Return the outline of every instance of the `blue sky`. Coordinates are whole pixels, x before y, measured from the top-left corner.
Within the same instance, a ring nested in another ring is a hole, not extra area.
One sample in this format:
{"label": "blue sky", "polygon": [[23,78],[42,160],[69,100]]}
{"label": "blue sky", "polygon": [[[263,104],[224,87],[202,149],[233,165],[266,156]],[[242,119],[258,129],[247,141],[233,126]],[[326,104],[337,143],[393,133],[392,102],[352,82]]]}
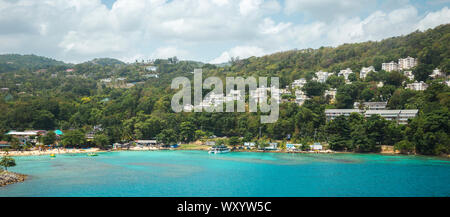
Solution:
{"label": "blue sky", "polygon": [[52,0],[46,1],[24,0],[0,0],[0,53],[36,54],[76,63],[99,57],[110,57],[129,62],[144,59],[164,58],[175,56],[184,59],[215,63],[226,62],[232,57],[260,56],[279,51],[294,49],[313,48],[382,39],[389,37],[407,34],[416,30],[425,30],[441,24],[450,23],[450,0],[339,0],[212,0],[208,1],[196,0]]}

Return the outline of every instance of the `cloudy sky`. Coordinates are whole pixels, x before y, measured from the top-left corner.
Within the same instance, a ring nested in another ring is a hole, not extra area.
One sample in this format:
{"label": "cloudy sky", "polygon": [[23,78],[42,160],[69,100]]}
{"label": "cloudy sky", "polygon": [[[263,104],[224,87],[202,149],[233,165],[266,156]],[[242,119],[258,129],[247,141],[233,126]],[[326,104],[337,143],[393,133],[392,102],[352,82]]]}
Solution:
{"label": "cloudy sky", "polygon": [[167,58],[173,56],[185,59],[214,63],[226,62],[233,56],[244,58],[297,48],[317,48],[321,46],[335,46],[343,43],[360,42],[370,40],[376,40],[409,33],[418,29],[425,30],[446,23],[450,23],[450,0],[259,0],[97,0],[0,0],[0,53],[36,54],[75,63],[81,62],[98,57],[110,57],[129,62],[139,59]]}

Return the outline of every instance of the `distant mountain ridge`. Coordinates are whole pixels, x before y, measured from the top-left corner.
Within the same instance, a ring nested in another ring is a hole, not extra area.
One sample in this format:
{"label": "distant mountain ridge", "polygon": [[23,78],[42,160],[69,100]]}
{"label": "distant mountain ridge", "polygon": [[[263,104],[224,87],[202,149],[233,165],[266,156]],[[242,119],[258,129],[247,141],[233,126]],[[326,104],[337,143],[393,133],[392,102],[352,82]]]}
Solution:
{"label": "distant mountain ridge", "polygon": [[0,72],[12,71],[21,69],[36,70],[47,68],[53,66],[65,66],[70,64],[49,58],[32,54],[27,55],[13,54],[4,54],[0,56]]}
{"label": "distant mountain ridge", "polygon": [[127,64],[117,59],[113,58],[96,58],[92,60],[85,63],[87,63],[98,64],[104,66],[124,65]]}
{"label": "distant mountain ridge", "polygon": [[[277,75],[289,80],[301,77],[305,77],[309,73],[321,70],[332,72],[337,72],[342,69],[350,68],[354,71],[358,71],[363,67],[374,66],[376,70],[381,70],[381,63],[393,61],[410,56],[418,59],[420,64],[418,70],[430,73],[434,68],[438,68],[447,73],[450,69],[450,24],[445,24],[423,32],[416,31],[406,35],[388,38],[380,41],[370,41],[358,43],[349,43],[334,47],[323,47],[316,49],[311,48],[298,50],[296,49],[278,52],[259,57],[252,57],[220,64],[206,64],[196,61],[182,61],[215,68],[219,67],[236,74],[251,75],[255,73],[262,75]],[[33,55],[6,54],[0,56],[0,72],[12,71],[25,68],[33,70],[55,66],[65,66],[72,67],[73,65],[49,58]],[[96,58],[81,64],[92,64],[104,66],[128,65],[124,62],[113,58]],[[212,70],[219,74],[222,70]],[[157,61],[154,63],[166,63],[163,61]]]}

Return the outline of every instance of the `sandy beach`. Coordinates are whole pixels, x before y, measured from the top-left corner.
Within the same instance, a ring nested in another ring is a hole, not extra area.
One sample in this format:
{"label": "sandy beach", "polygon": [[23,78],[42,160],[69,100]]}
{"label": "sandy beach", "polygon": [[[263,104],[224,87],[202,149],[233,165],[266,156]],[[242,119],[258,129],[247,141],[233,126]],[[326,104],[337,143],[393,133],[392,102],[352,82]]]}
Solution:
{"label": "sandy beach", "polygon": [[55,154],[55,155],[59,154],[76,153],[83,153],[100,152],[101,150],[97,148],[81,149],[73,149],[55,148],[57,149],[40,150],[20,151],[11,151],[7,152],[3,151],[0,151],[0,156],[6,156],[4,155],[13,156],[29,156],[46,155]]}

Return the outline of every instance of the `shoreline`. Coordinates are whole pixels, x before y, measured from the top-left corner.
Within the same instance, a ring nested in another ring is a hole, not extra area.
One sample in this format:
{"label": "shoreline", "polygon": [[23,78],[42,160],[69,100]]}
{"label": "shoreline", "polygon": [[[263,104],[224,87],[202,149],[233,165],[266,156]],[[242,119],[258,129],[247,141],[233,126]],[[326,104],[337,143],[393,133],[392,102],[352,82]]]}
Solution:
{"label": "shoreline", "polygon": [[65,154],[84,153],[99,152],[103,152],[105,151],[98,149],[100,148],[79,149],[67,149],[55,148],[57,149],[52,149],[41,151],[41,150],[21,151],[10,151],[7,153],[3,151],[0,151],[0,157],[7,155],[8,156],[37,156],[55,154]]}
{"label": "shoreline", "polygon": [[[168,148],[146,147],[132,147],[128,149],[102,150],[98,148],[80,149],[51,149],[43,151],[36,150],[28,151],[9,151],[7,155],[5,151],[0,151],[0,157],[5,156],[5,155],[14,157],[23,156],[38,156],[54,154],[70,154],[93,153],[108,152],[131,151],[158,151],[167,150],[178,151],[176,150],[185,151],[208,151],[210,147],[200,148]],[[380,155],[403,156],[412,156],[435,157],[449,159],[450,155],[444,156],[434,156],[415,154],[404,154],[393,152],[366,153],[351,152],[339,151],[326,150],[322,151],[292,151],[280,150],[278,151],[258,150],[252,149],[254,150],[234,150],[230,152],[244,152],[267,153],[294,153],[303,154],[376,154]]]}

